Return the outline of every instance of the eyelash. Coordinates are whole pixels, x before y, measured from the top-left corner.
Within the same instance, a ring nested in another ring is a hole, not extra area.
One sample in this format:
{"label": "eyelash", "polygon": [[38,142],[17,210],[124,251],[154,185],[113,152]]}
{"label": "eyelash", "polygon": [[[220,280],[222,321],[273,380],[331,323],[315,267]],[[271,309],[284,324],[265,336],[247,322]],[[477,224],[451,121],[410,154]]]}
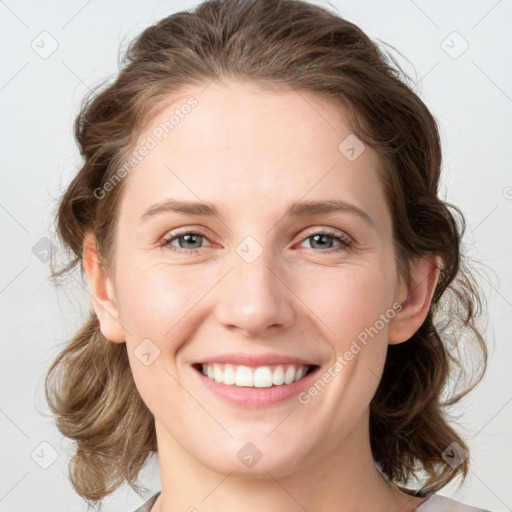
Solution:
{"label": "eyelash", "polygon": [[[326,250],[322,250],[314,251],[324,254],[329,254],[341,251],[342,250],[346,251],[352,248],[352,241],[346,236],[330,230],[326,228],[325,230],[321,230],[310,233],[302,239],[301,243],[316,235],[326,235],[338,241],[342,245]],[[170,234],[162,240],[161,245],[175,252],[180,253],[194,254],[200,251],[203,248],[195,249],[189,249],[191,250],[176,247],[171,245],[171,242],[180,238],[186,235],[195,235],[203,238],[208,239],[203,233],[196,231],[185,231],[180,233],[172,233]]]}

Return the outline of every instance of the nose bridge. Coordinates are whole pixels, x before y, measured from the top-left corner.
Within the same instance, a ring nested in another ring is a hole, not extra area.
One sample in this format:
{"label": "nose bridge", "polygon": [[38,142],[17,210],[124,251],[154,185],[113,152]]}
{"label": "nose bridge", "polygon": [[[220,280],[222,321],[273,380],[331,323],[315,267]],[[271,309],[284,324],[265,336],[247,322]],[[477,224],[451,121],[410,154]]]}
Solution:
{"label": "nose bridge", "polygon": [[223,283],[219,300],[219,319],[221,323],[238,327],[248,333],[258,333],[273,325],[285,326],[292,322],[293,314],[292,306],[290,302],[289,292],[278,272],[279,264],[276,264],[274,253],[270,246],[265,246],[252,236],[247,236],[234,250],[231,256],[231,261],[233,268]]}

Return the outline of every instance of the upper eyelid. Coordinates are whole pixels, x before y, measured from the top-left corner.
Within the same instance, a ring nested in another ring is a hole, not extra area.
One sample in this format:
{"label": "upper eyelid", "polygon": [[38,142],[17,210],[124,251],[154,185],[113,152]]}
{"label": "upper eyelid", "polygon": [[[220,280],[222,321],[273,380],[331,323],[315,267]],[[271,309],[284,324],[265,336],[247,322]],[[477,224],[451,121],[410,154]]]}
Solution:
{"label": "upper eyelid", "polygon": [[200,229],[191,228],[187,229],[184,228],[183,230],[179,230],[175,232],[169,232],[165,234],[162,238],[162,240],[172,240],[188,234],[196,234],[203,237],[204,238],[210,240],[210,239],[209,235],[204,232]]}

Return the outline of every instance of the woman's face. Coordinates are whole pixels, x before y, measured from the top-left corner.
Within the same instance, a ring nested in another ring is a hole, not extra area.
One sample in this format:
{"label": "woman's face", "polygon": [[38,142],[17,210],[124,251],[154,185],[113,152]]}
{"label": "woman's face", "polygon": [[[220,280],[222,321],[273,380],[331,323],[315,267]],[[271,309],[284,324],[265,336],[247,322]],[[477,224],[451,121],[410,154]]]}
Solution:
{"label": "woman's face", "polygon": [[311,93],[290,91],[273,92],[247,84],[229,82],[225,85],[212,84],[205,89],[191,87],[153,118],[138,141],[149,149],[128,176],[120,207],[114,273],[109,281],[111,316],[102,317],[102,332],[113,341],[125,341],[137,389],[155,418],[160,452],[169,448],[221,472],[279,475],[304,468],[350,444],[356,446],[368,438],[367,424],[369,405],[378,385],[401,302],[408,296],[398,277],[392,243],[392,223],[378,175],[379,160],[375,151],[357,139],[342,119],[338,109]]}

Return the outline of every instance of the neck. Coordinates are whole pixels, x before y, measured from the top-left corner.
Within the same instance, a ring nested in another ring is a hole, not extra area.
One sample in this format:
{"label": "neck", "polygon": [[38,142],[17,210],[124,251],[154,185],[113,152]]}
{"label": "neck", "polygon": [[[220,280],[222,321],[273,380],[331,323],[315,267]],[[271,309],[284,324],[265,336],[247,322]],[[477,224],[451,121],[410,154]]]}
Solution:
{"label": "neck", "polygon": [[158,442],[158,454],[162,487],[162,492],[151,512],[173,512],[178,510],[208,512],[232,512],[242,510],[246,512],[281,512],[285,510],[289,512],[324,512],[331,511],[342,512],[370,510],[377,512],[411,512],[424,500],[403,493],[387,481],[376,468],[371,452],[366,420],[366,429],[358,424],[336,449],[293,472],[280,468],[264,471],[255,478],[237,476],[232,472],[224,474],[204,465],[196,459],[191,457],[160,423],[155,422]]}

